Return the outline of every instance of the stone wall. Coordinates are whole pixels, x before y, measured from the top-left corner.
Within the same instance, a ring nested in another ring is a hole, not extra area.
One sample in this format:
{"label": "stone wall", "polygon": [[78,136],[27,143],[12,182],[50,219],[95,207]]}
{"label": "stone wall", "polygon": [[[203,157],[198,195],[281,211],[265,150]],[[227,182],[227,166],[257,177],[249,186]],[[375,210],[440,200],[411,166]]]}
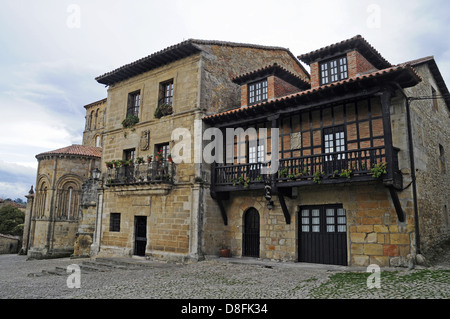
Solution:
{"label": "stone wall", "polygon": [[201,76],[202,88],[200,94],[200,103],[201,107],[207,114],[211,114],[228,109],[239,107],[241,104],[241,90],[240,86],[231,82],[232,78],[261,68],[276,63],[291,72],[308,81],[310,77],[304,71],[297,61],[285,50],[265,49],[248,46],[230,46],[212,45],[208,46],[202,45],[202,71]]}
{"label": "stone wall", "polygon": [[[104,99],[85,106],[86,112],[86,118],[85,129],[83,133],[83,140],[82,144],[86,146],[97,147],[102,147],[102,136],[104,129],[105,123],[106,107],[107,103],[106,99]],[[101,144],[97,145],[97,137],[99,137],[99,143]]]}
{"label": "stone wall", "polygon": [[0,254],[14,254],[18,253],[20,249],[21,243],[20,237],[7,235],[0,234]]}
{"label": "stone wall", "polygon": [[[347,248],[348,264],[352,266],[367,266],[371,264],[377,264],[383,267],[394,266],[406,266],[409,261],[414,239],[413,209],[409,203],[405,209],[407,217],[407,223],[399,223],[387,188],[380,183],[375,181],[368,183],[329,185],[318,185],[296,188],[297,196],[291,199],[286,198],[286,204],[291,216],[291,224],[287,224],[277,197],[273,198],[275,205],[273,209],[269,210],[263,197],[263,191],[249,191],[233,193],[230,200],[225,202],[229,223],[227,227],[221,223],[219,211],[207,213],[210,221],[214,218],[217,223],[215,227],[210,225],[206,228],[212,235],[214,230],[218,233],[224,232],[221,244],[230,248],[233,256],[242,256],[243,215],[246,210],[251,207],[256,208],[260,215],[260,258],[289,261],[298,261],[298,206],[308,205],[342,204],[347,213]],[[208,247],[206,253],[214,254],[221,247]]]}
{"label": "stone wall", "polygon": [[[434,248],[450,238],[449,212],[450,198],[450,185],[449,181],[450,167],[450,112],[444,100],[440,99],[435,100],[437,104],[437,111],[433,107],[434,100],[430,100],[411,101],[411,119],[413,131],[413,138],[417,185],[421,247],[422,253],[431,257],[435,254]],[[432,87],[436,91],[436,95],[442,95],[426,63],[413,67],[424,80],[413,88],[405,90],[408,96],[415,97],[432,96]]]}
{"label": "stone wall", "polygon": [[[99,160],[87,157],[77,156],[59,155],[61,156],[45,156],[39,159],[39,163],[37,175],[37,185],[32,210],[31,225],[28,255],[35,258],[41,258],[71,255],[73,252],[75,239],[78,232],[78,225],[80,218],[78,208],[74,208],[69,219],[64,216],[59,216],[61,208],[60,192],[66,183],[70,183],[74,187],[72,199],[79,202],[81,193],[81,185],[83,180],[87,179],[90,174],[92,168],[99,165]],[[47,188],[46,195],[42,192],[43,187]]]}

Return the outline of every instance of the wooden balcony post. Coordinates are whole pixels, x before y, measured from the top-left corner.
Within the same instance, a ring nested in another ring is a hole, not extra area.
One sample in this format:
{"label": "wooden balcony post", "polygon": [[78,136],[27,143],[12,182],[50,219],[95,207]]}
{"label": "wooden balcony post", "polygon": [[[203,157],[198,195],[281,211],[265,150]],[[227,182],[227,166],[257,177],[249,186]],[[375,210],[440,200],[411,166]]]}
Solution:
{"label": "wooden balcony post", "polygon": [[383,121],[383,125],[385,148],[385,153],[387,165],[387,180],[392,182],[393,180],[394,169],[393,166],[394,162],[393,157],[393,145],[391,125],[390,108],[390,100],[392,95],[392,91],[386,88],[381,95],[381,101]]}

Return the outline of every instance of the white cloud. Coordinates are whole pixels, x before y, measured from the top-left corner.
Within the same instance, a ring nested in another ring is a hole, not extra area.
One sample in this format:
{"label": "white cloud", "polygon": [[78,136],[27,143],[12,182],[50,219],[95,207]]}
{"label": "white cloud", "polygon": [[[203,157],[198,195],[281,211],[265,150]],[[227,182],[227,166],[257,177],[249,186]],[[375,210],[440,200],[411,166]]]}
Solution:
{"label": "white cloud", "polygon": [[[84,124],[84,105],[106,97],[106,88],[95,81],[95,77],[189,38],[243,42],[288,47],[296,56],[360,34],[366,38],[387,60],[394,64],[434,54],[442,74],[450,86],[450,49],[447,37],[449,4],[447,0],[426,1],[416,0],[357,0],[339,1],[261,0],[255,1],[229,0],[225,2],[205,0],[177,0],[170,2],[136,0],[132,1],[42,0],[38,1],[4,1],[0,15],[0,113],[0,161],[20,164],[25,167],[35,167],[37,153],[80,142]],[[66,10],[72,2],[80,7],[80,28],[71,28],[66,24],[70,13]],[[373,12],[367,10],[371,5],[379,7],[379,26],[368,25],[367,20]],[[6,187],[1,179],[0,194]]]}

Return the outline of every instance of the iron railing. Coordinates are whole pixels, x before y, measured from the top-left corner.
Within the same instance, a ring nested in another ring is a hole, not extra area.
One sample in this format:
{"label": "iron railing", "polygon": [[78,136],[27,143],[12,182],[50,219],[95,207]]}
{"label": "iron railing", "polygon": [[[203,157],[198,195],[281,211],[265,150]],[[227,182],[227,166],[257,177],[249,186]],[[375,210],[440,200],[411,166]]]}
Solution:
{"label": "iron railing", "polygon": [[394,159],[392,163],[387,163],[385,151],[385,146],[377,147],[339,152],[279,159],[278,172],[269,177],[269,176],[261,174],[261,168],[268,167],[269,163],[223,164],[216,164],[214,169],[213,186],[239,185],[248,186],[253,183],[263,183],[269,179],[281,183],[291,181],[313,181],[317,182],[324,179],[333,179],[359,177],[372,177],[372,168],[377,164],[386,163],[386,167],[387,171],[397,172],[398,168],[397,154],[398,150],[394,149]]}
{"label": "iron railing", "polygon": [[135,164],[129,166],[125,166],[112,168],[107,168],[106,177],[106,185],[110,186],[117,185],[125,185],[141,183],[173,183],[174,169],[172,162],[164,161],[162,162],[154,161],[149,163]]}

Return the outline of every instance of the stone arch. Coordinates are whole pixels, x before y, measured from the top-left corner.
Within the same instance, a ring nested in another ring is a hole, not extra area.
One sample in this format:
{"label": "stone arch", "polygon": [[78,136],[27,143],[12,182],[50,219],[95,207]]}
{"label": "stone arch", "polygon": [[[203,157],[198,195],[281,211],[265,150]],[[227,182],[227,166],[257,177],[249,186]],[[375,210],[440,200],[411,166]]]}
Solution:
{"label": "stone arch", "polygon": [[81,181],[79,177],[73,174],[66,174],[59,179],[57,183],[56,206],[56,218],[62,220],[74,220],[78,219],[79,213],[79,209],[81,194]]}
{"label": "stone arch", "polygon": [[47,175],[39,175],[36,190],[35,205],[34,214],[37,219],[44,218],[47,210],[49,197],[48,195],[50,188],[50,181]]}
{"label": "stone arch", "polygon": [[93,143],[95,147],[102,147],[102,138],[101,134],[96,134],[94,137],[94,143]]}
{"label": "stone arch", "polygon": [[245,210],[243,217],[243,241],[242,243],[243,247],[243,251],[242,255],[252,257],[259,257],[260,253],[260,214],[258,210],[254,207],[250,207]]}

